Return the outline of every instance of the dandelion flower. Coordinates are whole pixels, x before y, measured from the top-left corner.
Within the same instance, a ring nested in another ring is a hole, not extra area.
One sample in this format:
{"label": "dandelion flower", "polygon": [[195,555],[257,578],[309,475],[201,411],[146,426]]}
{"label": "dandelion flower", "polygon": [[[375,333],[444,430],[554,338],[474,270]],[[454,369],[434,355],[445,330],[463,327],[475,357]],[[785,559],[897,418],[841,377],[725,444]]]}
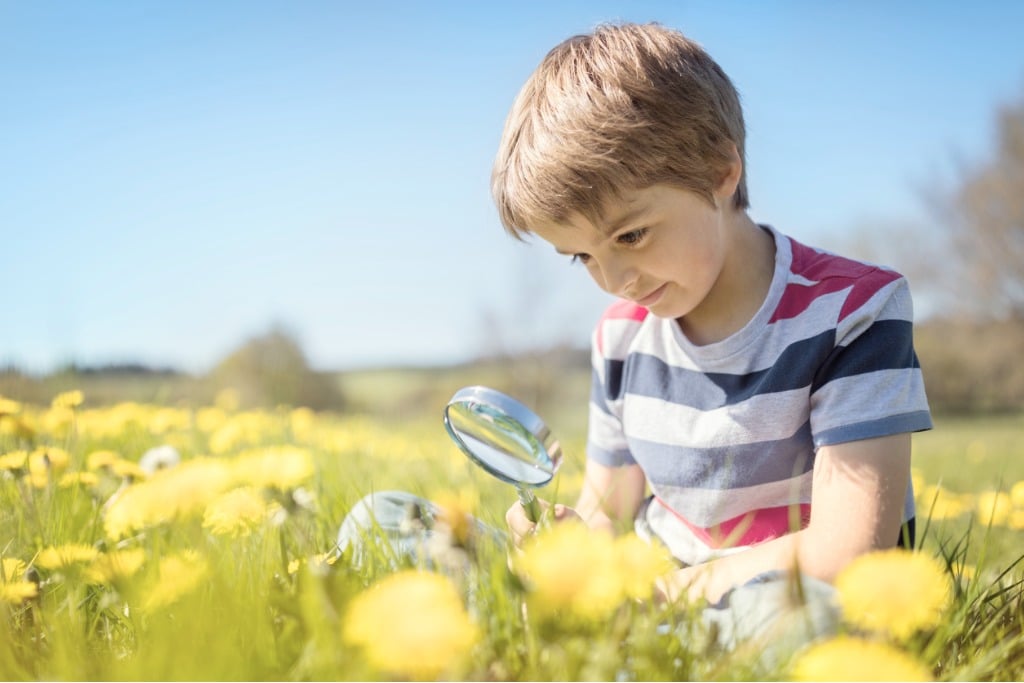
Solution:
{"label": "dandelion flower", "polygon": [[847,636],[840,636],[811,646],[794,660],[791,671],[794,680],[802,681],[932,681],[932,674],[924,665],[904,652],[882,642],[868,641]]}
{"label": "dandelion flower", "polygon": [[558,615],[574,616],[586,619],[600,619],[611,613],[625,598],[625,588],[620,573],[616,571],[614,540],[610,535],[592,531],[580,523],[566,522],[545,530],[530,540],[516,560],[516,566],[528,588],[528,607],[532,616],[543,619]]}
{"label": "dandelion flower", "polygon": [[37,584],[27,581],[18,581],[16,582],[4,583],[0,584],[0,603],[19,604],[38,595],[38,588]]}
{"label": "dandelion flower", "polygon": [[145,560],[145,552],[139,548],[119,550],[99,555],[85,571],[85,578],[93,583],[106,585],[132,576],[140,569]]}
{"label": "dandelion flower", "polygon": [[12,582],[21,578],[27,568],[26,563],[19,559],[15,558],[3,558],[0,562],[0,582]]}
{"label": "dandelion flower", "polygon": [[1010,497],[1014,506],[1018,508],[1024,508],[1024,480],[1015,483],[1010,490]]}
{"label": "dandelion flower", "polygon": [[141,606],[144,611],[150,611],[171,605],[196,589],[209,575],[209,567],[206,561],[194,551],[185,552],[165,557],[160,561],[155,581],[151,583]]}
{"label": "dandelion flower", "polygon": [[964,514],[969,510],[962,496],[938,486],[924,486],[918,498],[922,502],[921,507],[928,512],[931,520],[952,519]]}
{"label": "dandelion flower", "polygon": [[44,569],[54,570],[68,567],[78,564],[91,562],[98,556],[99,552],[96,548],[83,544],[67,544],[59,546],[51,546],[40,551],[35,560],[34,564]]}
{"label": "dandelion flower", "polygon": [[352,600],[345,615],[342,627],[342,640],[347,644],[360,647],[372,667],[399,677],[419,679],[434,679],[466,657],[479,637],[478,629],[469,616],[455,587],[443,576],[419,570],[406,570],[385,578]]}
{"label": "dandelion flower", "polygon": [[978,522],[985,526],[1001,526],[1006,525],[1013,510],[1013,504],[1010,495],[1004,492],[984,491],[978,495],[976,510],[978,515]]}
{"label": "dandelion flower", "polygon": [[439,509],[439,521],[447,526],[456,544],[464,548],[470,547],[473,542],[472,536],[475,530],[474,511],[479,501],[476,495],[468,489],[463,489],[458,492],[443,492],[434,499]]}
{"label": "dandelion flower", "polygon": [[28,452],[23,450],[17,450],[0,455],[0,471],[13,471],[20,470],[25,468],[28,460]]}
{"label": "dandelion flower", "polygon": [[232,486],[233,478],[230,466],[222,460],[210,458],[196,458],[171,469],[161,470],[145,481],[128,486],[107,508],[104,522],[105,530],[108,536],[115,539],[120,538],[135,530],[159,524],[190,515],[202,513],[211,501]]}
{"label": "dandelion flower", "polygon": [[251,487],[240,487],[232,490],[213,500],[206,509],[203,520],[203,526],[216,535],[227,536],[247,536],[267,518],[269,509],[267,503],[259,492]]}
{"label": "dandelion flower", "polygon": [[646,599],[651,597],[656,579],[672,571],[676,566],[669,553],[663,548],[644,541],[633,532],[615,539],[616,565],[620,575],[624,591],[627,597],[635,599]]}
{"label": "dandelion flower", "polygon": [[89,487],[98,485],[99,479],[94,472],[71,472],[63,475],[57,485],[62,488],[69,488],[80,485]]}
{"label": "dandelion flower", "polygon": [[82,404],[84,400],[84,396],[81,390],[73,390],[71,391],[63,392],[54,397],[51,403],[52,408],[65,409],[76,408]]}
{"label": "dandelion flower", "polygon": [[133,481],[141,481],[149,478],[149,473],[137,463],[124,459],[119,458],[111,463],[110,469],[116,476]]}
{"label": "dandelion flower", "polygon": [[284,446],[249,451],[238,456],[232,464],[238,484],[246,484],[259,488],[275,488],[282,491],[294,488],[308,481],[315,474],[312,456],[309,451],[296,447]]}
{"label": "dandelion flower", "polygon": [[21,404],[19,402],[0,396],[0,416],[8,415],[12,415],[20,412],[22,408]]}
{"label": "dandelion flower", "polygon": [[117,453],[109,450],[98,450],[89,453],[86,458],[86,470],[93,471],[106,467],[110,467],[121,458]]}
{"label": "dandelion flower", "polygon": [[837,577],[835,583],[844,617],[851,625],[876,632],[887,633],[900,640],[905,639],[919,629],[926,629],[938,624],[951,598],[951,582],[943,567],[934,559],[921,553],[896,548],[865,554],[852,561]]}

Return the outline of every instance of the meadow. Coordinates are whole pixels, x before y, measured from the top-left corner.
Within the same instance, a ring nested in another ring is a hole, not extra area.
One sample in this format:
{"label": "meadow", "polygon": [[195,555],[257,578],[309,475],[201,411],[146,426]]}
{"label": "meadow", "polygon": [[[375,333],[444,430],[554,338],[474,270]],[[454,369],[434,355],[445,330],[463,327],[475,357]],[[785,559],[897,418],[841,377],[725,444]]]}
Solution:
{"label": "meadow", "polygon": [[[433,394],[423,393],[421,409],[390,418],[380,414],[330,414],[301,409],[245,410],[230,390],[202,408],[127,402],[93,407],[79,391],[65,391],[41,406],[0,397],[0,678],[7,680],[728,680],[742,679],[1019,680],[1024,678],[1024,542],[1024,416],[937,420],[937,429],[914,437],[914,476],[919,508],[918,552],[872,557],[843,579],[840,594],[848,619],[841,634],[770,670],[759,669],[755,651],[719,651],[701,629],[692,605],[654,605],[647,579],[664,570],[664,558],[638,545],[634,537],[587,540],[569,529],[550,529],[511,563],[504,548],[480,540],[469,515],[499,528],[515,493],[474,466],[448,441]],[[337,530],[349,509],[367,492],[404,489],[437,501],[442,509],[431,566],[412,566],[379,544],[359,560],[336,547]],[[543,498],[571,503],[580,488],[584,443],[582,414],[552,408],[551,422],[568,456]],[[586,581],[587,568],[608,567],[604,582]]]}

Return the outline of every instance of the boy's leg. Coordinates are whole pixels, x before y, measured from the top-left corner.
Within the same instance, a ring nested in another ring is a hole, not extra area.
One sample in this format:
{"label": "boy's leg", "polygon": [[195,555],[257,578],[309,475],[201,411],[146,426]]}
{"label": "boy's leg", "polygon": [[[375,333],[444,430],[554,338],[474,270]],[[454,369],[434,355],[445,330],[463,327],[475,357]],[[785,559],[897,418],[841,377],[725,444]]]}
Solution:
{"label": "boy's leg", "polygon": [[798,650],[813,641],[837,633],[840,622],[840,610],[836,601],[836,590],[828,583],[803,575],[779,571],[766,573],[732,590],[717,604],[707,607],[703,612],[704,621],[712,629],[719,645],[725,649],[741,654],[747,651],[758,664],[772,670],[783,664]]}

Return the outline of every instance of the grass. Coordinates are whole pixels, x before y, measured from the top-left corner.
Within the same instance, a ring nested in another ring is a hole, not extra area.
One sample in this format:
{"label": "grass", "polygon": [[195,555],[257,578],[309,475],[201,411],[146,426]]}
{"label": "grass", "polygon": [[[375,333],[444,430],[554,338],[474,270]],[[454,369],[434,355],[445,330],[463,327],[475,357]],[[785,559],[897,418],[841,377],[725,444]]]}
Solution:
{"label": "grass", "polygon": [[[547,622],[525,607],[541,588],[508,570],[505,549],[453,541],[451,575],[457,604],[380,546],[362,565],[334,551],[338,526],[352,505],[370,490],[403,489],[443,502],[455,521],[467,510],[498,528],[515,492],[472,465],[446,438],[439,408],[464,378],[428,376],[409,384],[378,376],[367,380],[366,406],[376,405],[383,414],[338,416],[300,410],[238,411],[227,396],[217,405],[193,409],[134,404],[100,408],[27,406],[0,420],[0,516],[0,554],[4,559],[4,591],[23,577],[35,596],[0,599],[0,679],[11,680],[369,680],[411,677],[502,680],[721,680],[792,677],[791,669],[757,670],[741,653],[716,652],[691,615],[625,599],[596,616]],[[941,680],[1024,679],[1021,531],[1012,515],[983,525],[974,505],[944,519],[923,520],[929,502],[921,499],[923,553],[940,559],[954,597],[940,622],[917,630],[910,640],[892,645]],[[1024,477],[1020,417],[937,420],[936,430],[915,437],[915,466],[922,481],[966,497],[1009,490]],[[581,486],[584,415],[567,399],[586,389],[581,382],[541,410],[566,448],[563,469],[541,496],[571,503]],[[137,461],[145,449],[170,443],[183,455],[183,466],[153,476],[132,509],[136,521],[122,532],[112,532],[109,499],[122,481],[115,469]],[[97,562],[136,549],[144,559],[134,571],[100,576]],[[97,557],[47,559],[46,550],[80,544]],[[404,413],[388,413],[380,396],[393,395],[414,388]],[[106,450],[119,458],[112,464],[90,467],[89,456]],[[583,561],[590,550],[582,549],[561,562]],[[439,668],[429,668],[436,652],[448,653]],[[356,624],[351,621],[359,604],[369,605]],[[243,488],[257,497],[224,496]],[[258,456],[266,469],[251,466]]]}

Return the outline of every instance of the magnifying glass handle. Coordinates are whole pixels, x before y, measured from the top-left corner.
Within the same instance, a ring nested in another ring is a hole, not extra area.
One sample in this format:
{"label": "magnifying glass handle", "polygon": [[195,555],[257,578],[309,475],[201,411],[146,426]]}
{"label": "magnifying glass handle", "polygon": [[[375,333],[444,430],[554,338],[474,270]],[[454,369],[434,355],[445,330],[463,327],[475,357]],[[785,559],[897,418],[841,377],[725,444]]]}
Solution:
{"label": "magnifying glass handle", "polygon": [[531,488],[517,486],[517,491],[520,502],[524,508],[527,517],[530,521],[535,523],[539,520],[541,513],[540,506]]}

